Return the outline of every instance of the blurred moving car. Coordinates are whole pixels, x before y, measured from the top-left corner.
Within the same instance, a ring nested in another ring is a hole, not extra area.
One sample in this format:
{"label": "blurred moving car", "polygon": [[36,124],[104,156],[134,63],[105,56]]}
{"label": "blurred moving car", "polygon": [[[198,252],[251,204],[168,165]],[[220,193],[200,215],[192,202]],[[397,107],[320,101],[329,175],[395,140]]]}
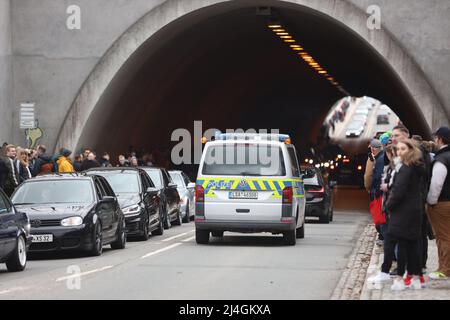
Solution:
{"label": "blurred moving car", "polygon": [[173,181],[177,186],[177,190],[179,194],[180,198],[180,208],[184,224],[185,223],[189,223],[192,216],[193,219],[195,213],[195,206],[194,202],[195,188],[195,182],[191,182],[189,178],[185,173],[181,171],[177,171],[173,170],[168,172]]}
{"label": "blurred moving car", "polygon": [[352,122],[362,122],[365,126],[367,123],[367,116],[362,114],[356,114],[358,115],[354,115],[352,119]]}
{"label": "blurred moving car", "polygon": [[12,201],[18,210],[26,212],[29,217],[31,226],[32,243],[30,247],[30,252],[36,252],[66,250],[78,250],[87,251],[90,255],[97,256],[101,255],[104,245],[110,244],[113,249],[124,249],[126,244],[125,225],[125,219],[114,193],[106,180],[99,176],[87,176],[76,174],[61,174],[40,176],[23,182],[13,194]]}
{"label": "blurred moving car", "polygon": [[164,228],[169,229],[173,223],[175,225],[182,225],[182,220],[180,206],[180,196],[177,190],[177,185],[173,181],[166,169],[162,168],[150,167],[141,167],[149,176],[154,184],[156,188],[160,190],[160,197],[162,205],[162,210],[164,218]]}
{"label": "blurred moving car", "polygon": [[164,219],[160,209],[160,199],[158,195],[159,191],[144,170],[127,167],[120,168],[107,167],[105,168],[94,168],[86,171],[86,175],[98,175],[103,177],[108,181],[117,197],[120,206],[125,216],[127,236],[138,236],[141,240],[146,241],[149,237],[149,233],[156,235],[162,235],[164,231],[163,223]]}
{"label": "blurred moving car", "polygon": [[27,261],[27,252],[31,243],[30,228],[30,224],[27,214],[17,211],[13,204],[4,192],[0,188],[0,263],[6,263],[7,270],[13,272],[22,271],[25,269]]}
{"label": "blurred moving car", "polygon": [[326,182],[319,168],[309,167],[305,170],[305,174],[303,177],[303,181],[306,194],[306,206],[305,215],[308,217],[318,217],[320,223],[328,224],[331,221],[333,221],[333,188],[337,183],[334,181]]}
{"label": "blurred moving car", "polygon": [[346,133],[346,137],[359,137],[364,131],[364,123],[360,121],[353,121],[347,126]]}
{"label": "blurred moving car", "polygon": [[389,115],[387,111],[384,111],[382,110],[378,112],[377,117],[377,125],[384,124],[390,124],[389,117]]}

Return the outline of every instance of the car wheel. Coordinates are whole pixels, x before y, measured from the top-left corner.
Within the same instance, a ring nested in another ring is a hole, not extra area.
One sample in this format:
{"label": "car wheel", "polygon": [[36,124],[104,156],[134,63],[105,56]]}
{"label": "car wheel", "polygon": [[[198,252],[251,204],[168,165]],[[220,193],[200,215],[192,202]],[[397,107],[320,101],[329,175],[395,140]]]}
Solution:
{"label": "car wheel", "polygon": [[159,217],[159,223],[158,228],[154,231],[152,233],[153,235],[157,235],[160,236],[164,234],[164,228],[163,217],[160,210]]}
{"label": "car wheel", "polygon": [[324,224],[328,224],[330,221],[330,214],[329,209],[328,211],[319,217],[319,223]]}
{"label": "car wheel", "polygon": [[164,213],[164,229],[168,229],[171,228],[172,224],[171,225],[170,217],[167,211],[167,207],[166,206],[163,215]]}
{"label": "car wheel", "polygon": [[283,239],[286,245],[290,245],[291,246],[296,244],[296,229],[294,229],[283,233]]}
{"label": "car wheel", "polygon": [[102,253],[103,249],[102,230],[101,224],[99,221],[95,226],[93,236],[93,247],[90,252],[91,255],[94,256],[100,256]]}
{"label": "car wheel", "polygon": [[210,232],[206,230],[196,230],[196,240],[197,244],[208,244],[209,242],[209,240]]}
{"label": "car wheel", "polygon": [[174,222],[173,224],[178,226],[181,225],[182,225],[182,217],[180,209],[179,211],[178,209],[177,218]]}
{"label": "car wheel", "polygon": [[304,220],[302,225],[301,227],[297,229],[296,236],[299,239],[303,239],[305,236],[305,220]]}
{"label": "car wheel", "polygon": [[140,237],[138,238],[142,241],[147,241],[149,238],[149,222],[150,220],[148,216],[147,218],[143,223],[141,233],[142,233]]}
{"label": "car wheel", "polygon": [[185,218],[183,219],[183,223],[189,223],[190,221],[189,203],[188,201],[186,205],[186,209]]}
{"label": "car wheel", "polygon": [[6,264],[8,271],[13,272],[17,272],[22,271],[25,269],[27,261],[26,243],[24,238],[23,236],[19,236],[17,240],[16,246],[14,251],[10,258],[6,261]]}
{"label": "car wheel", "polygon": [[116,240],[112,243],[111,244],[111,248],[114,249],[124,249],[126,246],[126,238],[125,225],[125,221],[123,221],[121,225],[118,229],[117,233],[118,233]]}
{"label": "car wheel", "polygon": [[219,237],[219,238],[223,237],[224,233],[224,231],[212,231],[212,236],[215,237]]}
{"label": "car wheel", "polygon": [[333,220],[334,210],[332,207],[330,210],[330,222],[334,221]]}

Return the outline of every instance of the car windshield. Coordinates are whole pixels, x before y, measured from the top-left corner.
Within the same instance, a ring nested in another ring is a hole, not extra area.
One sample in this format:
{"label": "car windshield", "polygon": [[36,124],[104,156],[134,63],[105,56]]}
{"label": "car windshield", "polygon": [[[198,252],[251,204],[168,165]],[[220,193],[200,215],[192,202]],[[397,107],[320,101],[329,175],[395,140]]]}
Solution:
{"label": "car windshield", "polygon": [[156,188],[162,188],[163,186],[163,184],[161,178],[160,171],[157,169],[148,169],[150,170],[145,170],[146,172],[150,177]]}
{"label": "car windshield", "polygon": [[103,176],[109,183],[113,190],[116,194],[127,193],[140,193],[138,173],[133,171],[93,171],[89,173]]}
{"label": "car windshield", "polygon": [[354,123],[350,123],[348,127],[348,129],[360,129],[363,124],[360,122],[352,122]]}
{"label": "car windshield", "polygon": [[208,148],[205,155],[202,173],[206,175],[228,175],[251,176],[284,176],[286,172],[284,164],[282,151],[279,146],[275,146],[259,144],[241,143],[232,144],[214,145]]}
{"label": "car windshield", "polygon": [[170,175],[175,184],[179,187],[184,187],[184,182],[182,178],[181,174],[173,172],[169,172]]}
{"label": "car windshield", "polygon": [[47,204],[70,203],[81,203],[85,204],[92,203],[94,199],[91,182],[87,180],[48,180],[44,181],[31,181],[20,186],[15,193],[12,199],[12,202],[17,205],[24,204]]}

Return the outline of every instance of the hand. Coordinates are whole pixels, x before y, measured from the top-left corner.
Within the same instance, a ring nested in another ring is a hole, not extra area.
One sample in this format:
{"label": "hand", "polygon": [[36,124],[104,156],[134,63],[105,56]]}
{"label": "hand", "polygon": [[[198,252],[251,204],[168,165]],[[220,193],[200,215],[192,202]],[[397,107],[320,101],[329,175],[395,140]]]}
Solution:
{"label": "hand", "polygon": [[380,189],[380,190],[384,192],[388,192],[388,185],[386,184],[381,184]]}

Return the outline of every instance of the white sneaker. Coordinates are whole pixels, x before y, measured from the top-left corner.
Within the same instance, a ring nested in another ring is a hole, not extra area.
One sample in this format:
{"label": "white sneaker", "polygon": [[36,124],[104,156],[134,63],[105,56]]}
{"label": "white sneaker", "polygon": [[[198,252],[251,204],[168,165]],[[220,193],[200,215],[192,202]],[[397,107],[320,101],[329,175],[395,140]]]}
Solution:
{"label": "white sneaker", "polygon": [[389,274],[381,272],[380,271],[377,275],[369,277],[368,280],[368,282],[373,283],[378,283],[389,282],[391,279]]}
{"label": "white sneaker", "polygon": [[411,281],[411,285],[410,283],[409,288],[414,290],[418,290],[422,289],[422,286],[419,278],[413,278]]}
{"label": "white sneaker", "polygon": [[428,275],[428,277],[432,280],[447,280],[448,278],[444,273],[437,271],[435,272],[433,272]]}
{"label": "white sneaker", "polygon": [[405,290],[406,286],[405,287],[404,281],[405,280],[401,279],[396,278],[394,281],[393,285],[391,286],[391,290],[396,291],[401,291]]}

